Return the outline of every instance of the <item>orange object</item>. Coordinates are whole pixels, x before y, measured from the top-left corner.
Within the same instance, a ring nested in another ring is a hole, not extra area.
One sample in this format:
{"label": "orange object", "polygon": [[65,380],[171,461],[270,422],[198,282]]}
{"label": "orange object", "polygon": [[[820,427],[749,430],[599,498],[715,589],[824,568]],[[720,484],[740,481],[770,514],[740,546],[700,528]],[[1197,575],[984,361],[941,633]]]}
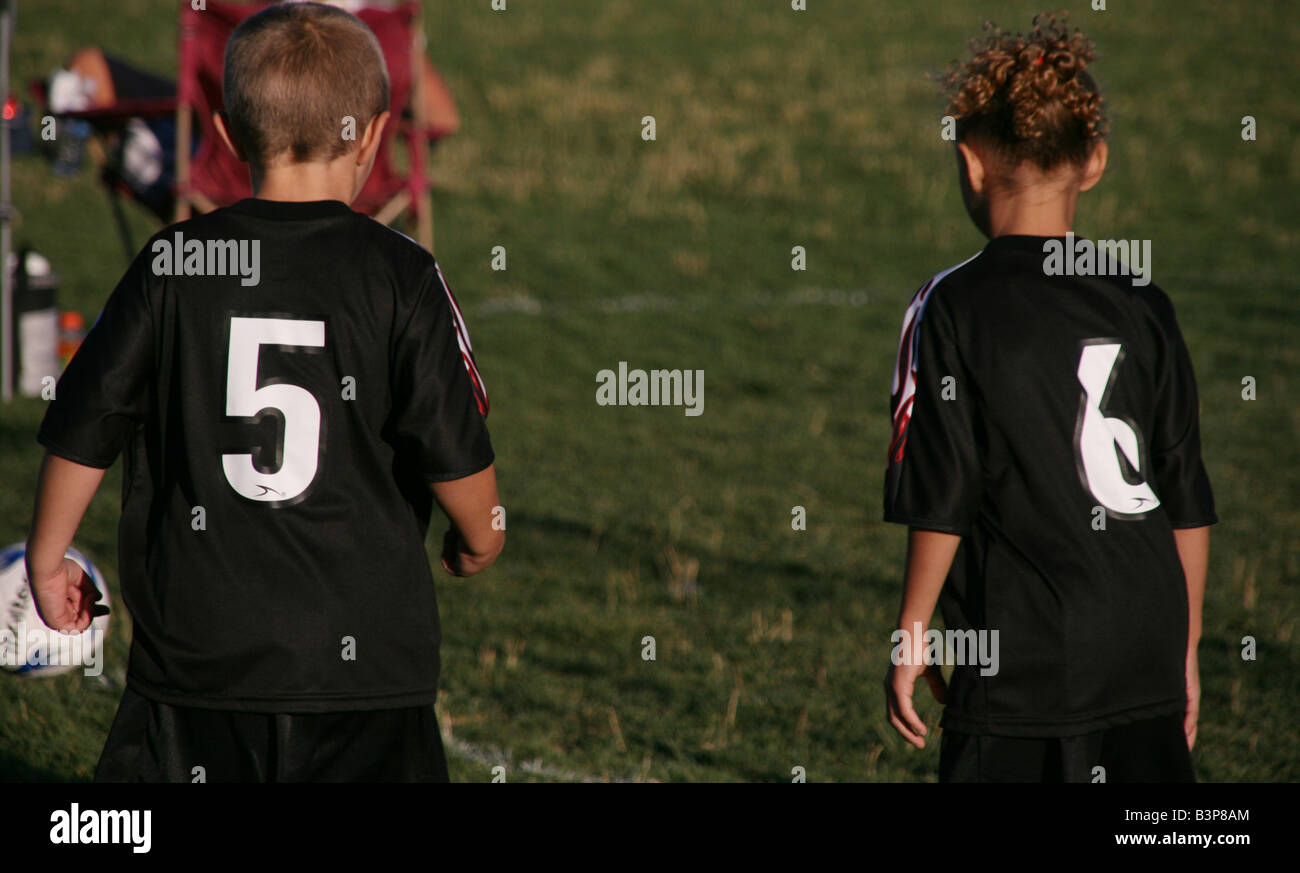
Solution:
{"label": "orange object", "polygon": [[58,354],[64,366],[70,361],[77,350],[85,334],[84,318],[79,311],[63,311],[59,317]]}

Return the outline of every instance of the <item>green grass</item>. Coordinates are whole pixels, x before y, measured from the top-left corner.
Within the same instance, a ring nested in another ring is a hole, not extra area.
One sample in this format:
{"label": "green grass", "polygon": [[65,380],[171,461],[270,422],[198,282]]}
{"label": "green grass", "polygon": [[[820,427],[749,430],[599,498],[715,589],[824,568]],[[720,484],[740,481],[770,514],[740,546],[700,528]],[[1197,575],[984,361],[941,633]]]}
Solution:
{"label": "green grass", "polygon": [[[781,1],[515,0],[503,15],[483,3],[425,3],[430,52],[460,104],[465,128],[435,150],[437,255],[465,307],[487,386],[510,544],[497,566],[479,578],[439,582],[445,641],[440,713],[457,741],[453,778],[485,781],[495,752],[511,755],[509,778],[607,777],[670,780],[785,780],[800,765],[811,780],[933,780],[938,750],[912,751],[884,722],[881,684],[899,592],[904,530],[879,522],[890,367],[905,301],[922,280],[982,246],[960,207],[949,146],[937,137],[941,107],[926,76],[961,54],[985,17],[1022,29],[1037,7],[1024,3],[869,4],[815,0],[800,14]],[[1097,72],[1112,113],[1110,172],[1080,203],[1077,231],[1095,237],[1152,239],[1156,280],[1174,299],[1199,377],[1205,455],[1218,503],[1201,659],[1204,693],[1196,763],[1202,780],[1292,780],[1300,776],[1297,582],[1300,577],[1300,413],[1296,253],[1300,246],[1300,111],[1283,79],[1300,49],[1300,23],[1284,3],[1163,2],[1094,13],[1073,2],[1073,18],[1099,45]],[[128,633],[122,612],[110,643],[109,683],[72,676],[41,683],[0,677],[0,778],[88,779],[120,693]],[[89,174],[57,181],[39,159],[16,163],[17,238],[47,254],[62,277],[63,304],[93,318],[123,267],[105,199]],[[74,47],[94,42],[163,73],[175,67],[175,20],[170,3],[50,1],[22,6],[14,62],[17,82],[48,73]],[[695,419],[674,408],[597,408],[595,373],[623,359],[635,366],[705,369],[705,414]],[[33,439],[43,404],[24,399],[0,412],[0,543],[24,538],[39,455]],[[111,472],[76,540],[115,581],[118,471]],[[1258,639],[1259,660],[1243,663],[1238,653],[1244,635]],[[1240,141],[1241,116],[1258,118],[1258,142]],[[807,247],[808,271],[790,271],[791,246]],[[489,269],[494,245],[508,248],[509,270]],[[656,116],[658,141],[640,140],[642,116]],[[792,506],[808,508],[808,530],[791,530]],[[656,637],[657,661],[640,659],[643,636]],[[1244,376],[1258,380],[1258,400],[1240,399]],[[921,709],[933,725],[940,708],[926,698]],[[133,212],[139,241],[152,226]]]}

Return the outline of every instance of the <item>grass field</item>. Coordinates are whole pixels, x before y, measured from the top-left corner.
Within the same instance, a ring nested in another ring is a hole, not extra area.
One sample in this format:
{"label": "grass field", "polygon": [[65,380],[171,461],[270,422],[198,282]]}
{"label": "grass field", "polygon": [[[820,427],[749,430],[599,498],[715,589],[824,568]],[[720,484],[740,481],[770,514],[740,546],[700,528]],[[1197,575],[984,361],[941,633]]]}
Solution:
{"label": "grass field", "polygon": [[[938,138],[941,106],[925,73],[946,67],[986,18],[1023,30],[1038,7],[1028,2],[870,3],[812,0],[801,14],[781,0],[510,0],[508,13],[491,13],[487,0],[425,2],[430,53],[458,101],[465,127],[435,150],[437,254],[468,319],[494,408],[490,419],[510,537],[498,566],[476,579],[439,582],[445,638],[440,715],[451,738],[453,779],[482,782],[502,762],[510,779],[785,780],[801,765],[810,781],[934,780],[938,753],[910,749],[884,720],[881,684],[898,597],[905,530],[880,522],[890,369],[905,302],[924,278],[978,250],[984,242],[961,210],[950,147]],[[1204,781],[1289,781],[1299,777],[1300,620],[1300,329],[1296,271],[1300,241],[1300,108],[1294,95],[1300,23],[1289,2],[1165,2],[1089,11],[1087,2],[1068,3],[1074,21],[1099,44],[1096,72],[1111,109],[1111,165],[1106,179],[1082,199],[1075,229],[1091,237],[1152,239],[1155,279],[1173,298],[1199,377],[1205,454],[1222,521],[1214,529],[1201,663],[1204,701],[1195,762]],[[0,779],[88,780],[122,688],[129,620],[118,612],[105,679],[0,680]],[[15,162],[16,238],[47,254],[62,277],[62,304],[93,318],[124,267],[105,199],[89,171],[63,181],[40,158]],[[77,46],[94,43],[163,74],[175,70],[175,5],[169,2],[47,0],[21,3],[13,65],[17,84],[48,74]],[[39,453],[34,437],[44,404],[23,399],[0,411],[0,545],[25,538]],[[595,373],[618,364],[705,370],[705,409],[597,407]],[[77,540],[116,584],[117,469],[94,502]],[[1257,118],[1258,141],[1241,141],[1242,116]],[[807,248],[807,271],[791,271],[791,248]],[[507,248],[508,270],[490,269],[492,247]],[[791,530],[793,506],[807,507],[807,531]],[[1239,657],[1245,635],[1258,640],[1258,660]],[[657,140],[641,140],[641,118],[655,116]],[[645,635],[656,637],[657,660],[641,660]],[[1258,400],[1241,399],[1245,376],[1257,380]],[[941,709],[925,696],[922,712],[934,725]],[[133,211],[140,242],[154,226]]]}

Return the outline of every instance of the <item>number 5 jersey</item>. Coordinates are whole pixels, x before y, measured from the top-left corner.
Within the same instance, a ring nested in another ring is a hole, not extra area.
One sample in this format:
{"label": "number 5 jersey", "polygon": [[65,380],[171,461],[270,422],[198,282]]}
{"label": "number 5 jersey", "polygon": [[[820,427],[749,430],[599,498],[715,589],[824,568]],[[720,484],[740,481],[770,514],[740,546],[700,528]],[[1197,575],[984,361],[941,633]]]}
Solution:
{"label": "number 5 jersey", "polygon": [[125,454],[119,561],[122,590],[134,627],[127,683],[144,696],[175,705],[273,712],[392,708],[432,703],[437,690],[440,628],[425,540],[433,509],[430,483],[461,478],[489,467],[494,456],[485,422],[488,400],[461,314],[432,256],[413,241],[336,201],[286,202],[248,199],[166,229],[155,236],[131,265],[60,380],[37,438],[50,452],[83,465],[105,468]]}

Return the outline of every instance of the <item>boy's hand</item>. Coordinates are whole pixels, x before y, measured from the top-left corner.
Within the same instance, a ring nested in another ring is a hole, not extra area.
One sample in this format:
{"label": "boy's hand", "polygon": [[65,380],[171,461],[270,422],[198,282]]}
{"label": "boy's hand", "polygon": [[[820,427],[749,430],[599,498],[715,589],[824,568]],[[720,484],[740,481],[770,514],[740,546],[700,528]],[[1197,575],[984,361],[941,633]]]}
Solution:
{"label": "boy's hand", "polygon": [[1184,729],[1190,751],[1193,747],[1196,738],[1199,713],[1200,687],[1197,651],[1200,639],[1203,620],[1203,603],[1208,567],[1209,545],[1209,526],[1173,530],[1175,543],[1186,581],[1188,609],[1188,644],[1186,656],[1185,683],[1187,702],[1184,720]]}
{"label": "boy's hand", "polygon": [[458,545],[459,537],[453,526],[444,533],[443,545],[441,556],[442,565],[449,574],[456,576],[462,575],[454,568],[457,566],[459,549]]}
{"label": "boy's hand", "polygon": [[945,703],[946,684],[937,664],[925,664],[922,644],[924,628],[932,615],[961,540],[961,536],[913,527],[909,531],[903,598],[897,626],[911,642],[912,652],[904,664],[892,664],[885,677],[886,706],[890,723],[909,743],[923,750],[928,730],[913,706],[913,691],[916,680],[924,675],[937,702]]}
{"label": "boy's hand", "polygon": [[1184,721],[1184,730],[1186,735],[1189,751],[1194,748],[1197,732],[1200,691],[1198,658],[1196,647],[1190,647],[1187,654],[1186,663],[1186,687],[1187,703]]}
{"label": "boy's hand", "polygon": [[925,749],[925,737],[928,733],[928,729],[915,710],[913,703],[914,686],[918,678],[924,676],[936,700],[941,704],[945,702],[946,684],[938,665],[914,664],[891,665],[884,680],[888,719],[891,724],[908,742],[920,749]]}
{"label": "boy's hand", "polygon": [[466,543],[454,526],[445,531],[441,558],[444,569],[453,576],[462,577],[472,576],[484,570],[494,562],[496,554],[478,555],[470,551]]}
{"label": "boy's hand", "polygon": [[444,569],[453,576],[463,577],[472,575],[478,569],[472,569],[472,556],[465,554],[463,543],[457,531],[453,525],[445,532],[441,557]]}
{"label": "boy's hand", "polygon": [[498,527],[496,522],[502,509],[499,505],[494,466],[490,465],[484,470],[461,479],[432,483],[433,495],[452,523],[444,536],[441,558],[444,568],[453,575],[464,577],[473,575],[491,566],[503,548],[505,539],[504,526]]}
{"label": "boy's hand", "polygon": [[66,556],[78,526],[104,474],[103,469],[84,466],[54,455],[47,451],[38,478],[32,528],[27,541],[25,560],[29,583],[39,615],[49,627],[66,632],[81,632],[89,627],[94,617],[108,613],[107,605],[97,604],[101,596],[79,564]]}
{"label": "boy's hand", "polygon": [[47,626],[64,633],[74,632],[79,633],[88,629],[94,618],[108,613],[108,607],[101,603],[102,596],[89,577],[78,563],[70,558],[65,557],[57,568],[42,579],[32,579],[30,583],[38,613]]}

